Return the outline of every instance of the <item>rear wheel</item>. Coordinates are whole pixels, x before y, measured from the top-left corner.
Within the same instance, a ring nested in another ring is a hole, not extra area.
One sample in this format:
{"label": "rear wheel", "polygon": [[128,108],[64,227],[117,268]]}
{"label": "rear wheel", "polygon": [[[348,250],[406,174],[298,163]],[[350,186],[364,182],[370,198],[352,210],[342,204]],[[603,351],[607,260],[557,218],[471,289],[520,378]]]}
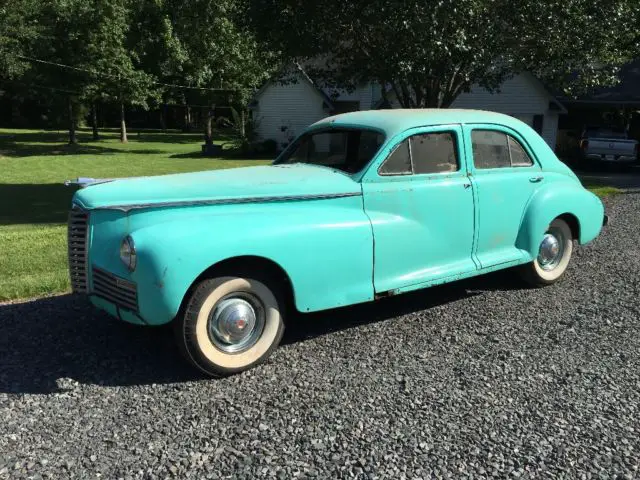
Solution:
{"label": "rear wheel", "polygon": [[283,300],[277,288],[268,286],[268,281],[245,277],[223,276],[202,281],[194,290],[182,315],[176,321],[175,330],[177,343],[191,364],[207,374],[216,377],[225,376],[244,371],[266,360],[280,342],[284,331]]}
{"label": "rear wheel", "polygon": [[558,281],[564,274],[569,264],[573,250],[573,235],[571,229],[565,220],[557,218],[550,224],[541,241],[538,250],[538,254],[534,261],[522,267],[520,271],[523,279],[532,285],[537,286],[549,285]]}

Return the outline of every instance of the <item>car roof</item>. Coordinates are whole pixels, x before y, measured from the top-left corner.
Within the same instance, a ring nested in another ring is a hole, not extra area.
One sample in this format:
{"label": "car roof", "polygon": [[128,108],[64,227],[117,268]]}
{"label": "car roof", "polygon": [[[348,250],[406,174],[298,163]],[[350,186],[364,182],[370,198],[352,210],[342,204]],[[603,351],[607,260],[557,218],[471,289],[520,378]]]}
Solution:
{"label": "car roof", "polygon": [[356,126],[374,128],[385,132],[388,138],[406,130],[416,127],[451,124],[480,123],[497,124],[519,129],[526,124],[513,117],[503,114],[481,110],[459,109],[387,109],[385,110],[373,110],[357,111],[328,117],[313,124],[312,128],[348,126]]}

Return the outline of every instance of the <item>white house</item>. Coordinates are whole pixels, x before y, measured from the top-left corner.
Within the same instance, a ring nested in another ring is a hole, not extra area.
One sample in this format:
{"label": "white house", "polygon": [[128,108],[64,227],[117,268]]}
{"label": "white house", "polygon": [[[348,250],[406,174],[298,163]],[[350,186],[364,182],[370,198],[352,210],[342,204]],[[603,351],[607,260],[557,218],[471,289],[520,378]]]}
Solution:
{"label": "white house", "polygon": [[[318,86],[301,68],[297,74],[297,82],[284,84],[276,81],[270,81],[257,92],[250,106],[256,126],[258,136],[262,139],[274,139],[281,146],[290,142],[306,127],[319,120],[328,116],[349,111],[375,109],[382,105],[380,86],[373,83],[365,84],[350,92],[329,92]],[[488,110],[512,115],[527,123],[540,133],[550,146],[555,149],[558,126],[559,114],[567,113],[565,109],[548,90],[532,74],[524,73],[505,81],[498,92],[492,93],[478,86],[473,86],[470,92],[461,94],[453,103],[452,108],[464,108]],[[395,108],[400,105],[390,97],[391,107]]]}

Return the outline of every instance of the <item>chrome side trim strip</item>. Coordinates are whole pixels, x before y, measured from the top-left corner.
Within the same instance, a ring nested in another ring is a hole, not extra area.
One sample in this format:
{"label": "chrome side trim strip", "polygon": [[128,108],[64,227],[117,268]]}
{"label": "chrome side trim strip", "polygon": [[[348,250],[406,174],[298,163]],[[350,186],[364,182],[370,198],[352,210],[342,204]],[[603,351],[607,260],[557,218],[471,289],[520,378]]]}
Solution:
{"label": "chrome side trim strip", "polygon": [[162,208],[180,206],[193,206],[214,205],[260,203],[267,203],[293,201],[320,200],[361,196],[362,192],[353,192],[349,193],[328,194],[310,195],[304,195],[269,197],[254,197],[208,200],[179,201],[173,202],[165,202],[107,206],[100,207],[96,207],[90,210],[118,210],[126,213],[132,210],[150,208]]}

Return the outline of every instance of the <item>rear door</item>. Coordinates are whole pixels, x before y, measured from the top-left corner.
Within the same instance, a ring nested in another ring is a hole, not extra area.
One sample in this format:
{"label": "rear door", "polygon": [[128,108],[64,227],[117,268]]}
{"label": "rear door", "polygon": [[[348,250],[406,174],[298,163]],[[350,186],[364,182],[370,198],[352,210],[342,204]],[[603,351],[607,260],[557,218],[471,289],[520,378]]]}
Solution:
{"label": "rear door", "polygon": [[527,254],[516,247],[516,241],[525,209],[534,192],[544,184],[545,180],[539,163],[523,137],[513,130],[501,125],[464,125],[464,133],[467,144],[471,146],[470,156],[472,160],[470,170],[476,196],[477,222],[475,249],[475,258],[479,261],[481,269],[512,262],[516,263],[522,260]]}

